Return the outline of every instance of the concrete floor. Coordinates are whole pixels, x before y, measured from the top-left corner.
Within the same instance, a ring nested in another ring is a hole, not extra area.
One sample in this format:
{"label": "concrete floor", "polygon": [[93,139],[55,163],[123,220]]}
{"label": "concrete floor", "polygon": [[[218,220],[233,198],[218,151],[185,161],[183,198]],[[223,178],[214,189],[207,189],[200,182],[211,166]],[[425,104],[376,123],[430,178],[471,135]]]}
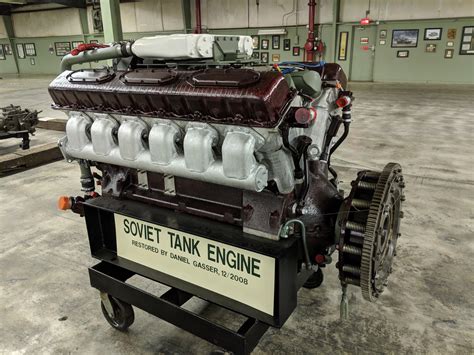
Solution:
{"label": "concrete floor", "polygon": [[[270,329],[255,350],[255,354],[411,353],[474,354],[474,245],[472,237],[474,232],[473,171],[474,114],[471,107],[474,87],[412,85],[352,84],[356,98],[350,137],[333,158],[333,162],[340,172],[346,188],[358,170],[367,168],[380,169],[390,160],[402,163],[406,180],[405,216],[397,256],[388,289],[376,304],[364,302],[358,288],[350,287],[350,320],[339,321],[339,304],[340,290],[335,268],[332,264],[326,270],[324,283],[321,288],[310,291],[304,289],[299,292],[297,308],[282,329]],[[90,256],[84,221],[75,214],[56,211],[56,196],[79,194],[79,170],[76,165],[59,162],[0,179],[0,191],[0,353],[67,353],[206,354],[216,348],[201,340],[137,309],[135,323],[126,334],[115,331],[104,320],[100,310],[98,292],[89,287],[87,268],[95,263]],[[187,307],[234,327],[240,318],[200,301],[193,301]],[[148,281],[134,280],[136,284],[153,292],[160,292],[166,289]],[[20,90],[22,102],[34,102],[29,95],[44,92],[39,88],[29,91]]]}

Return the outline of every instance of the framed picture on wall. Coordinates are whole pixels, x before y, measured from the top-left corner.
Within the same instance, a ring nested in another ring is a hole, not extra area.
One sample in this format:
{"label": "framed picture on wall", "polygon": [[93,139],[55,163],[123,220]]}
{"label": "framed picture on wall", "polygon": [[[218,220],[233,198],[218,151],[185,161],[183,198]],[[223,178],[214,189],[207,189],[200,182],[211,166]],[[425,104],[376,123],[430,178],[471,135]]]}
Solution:
{"label": "framed picture on wall", "polygon": [[258,59],[256,60],[260,59],[260,53],[258,52],[253,52],[252,55],[252,59]]}
{"label": "framed picture on wall", "polygon": [[424,34],[424,40],[440,40],[442,35],[442,28],[426,28]]}
{"label": "framed picture on wall", "polygon": [[85,43],[82,41],[73,41],[72,43],[72,47],[73,49],[78,47],[80,45]]}
{"label": "framed picture on wall", "polygon": [[26,43],[25,45],[24,43],[25,52],[26,56],[36,56],[36,51],[35,44],[33,43]]}
{"label": "framed picture on wall", "polygon": [[398,51],[397,52],[397,58],[408,58],[409,56],[409,51],[407,50],[400,50]]}
{"label": "framed picture on wall", "polygon": [[461,45],[459,54],[462,55],[474,55],[474,26],[465,26],[463,28],[461,40]]}
{"label": "framed picture on wall", "polygon": [[272,62],[280,62],[280,54],[273,54],[272,57]]}
{"label": "framed picture on wall", "polygon": [[272,38],[272,49],[278,49],[276,50],[280,49],[280,35],[273,35]]}
{"label": "framed picture on wall", "polygon": [[269,48],[269,40],[267,39],[262,39],[261,42],[261,49],[264,50],[268,50]]}
{"label": "framed picture on wall", "polygon": [[267,52],[261,52],[261,56],[260,58],[262,63],[268,63],[269,61],[269,53]]}
{"label": "framed picture on wall", "polygon": [[17,43],[16,46],[17,54],[19,59],[23,59],[25,58],[25,54],[24,47],[22,43]]}
{"label": "framed picture on wall", "polygon": [[258,35],[254,35],[253,37],[252,35],[252,47],[254,50],[258,50],[260,46],[260,42],[259,37]]}
{"label": "framed picture on wall", "polygon": [[4,49],[4,53],[7,55],[11,55],[13,54],[10,44],[5,44],[3,45]]}
{"label": "framed picture on wall", "polygon": [[426,45],[425,52],[431,53],[435,53],[436,51],[436,46],[437,48],[436,44],[433,44],[431,43]]}
{"label": "framed picture on wall", "polygon": [[386,44],[386,40],[384,38],[383,40],[379,40],[379,45],[385,45]]}
{"label": "framed picture on wall", "polygon": [[293,56],[299,56],[300,54],[300,47],[293,47],[293,48],[292,52]]}
{"label": "framed picture on wall", "polygon": [[380,29],[379,38],[381,39],[385,39],[387,36],[387,31],[386,29],[382,29],[381,31]]}
{"label": "framed picture on wall", "polygon": [[339,43],[338,60],[344,61],[347,60],[347,52],[348,36],[348,32],[340,32],[339,37]]}
{"label": "framed picture on wall", "polygon": [[100,42],[97,40],[90,40],[89,43],[93,44],[97,44]]}
{"label": "framed picture on wall", "polygon": [[454,41],[448,41],[446,44],[447,47],[454,47]]}
{"label": "framed picture on wall", "polygon": [[448,28],[447,34],[447,38],[450,39],[455,39],[456,37],[457,31],[458,30],[454,28],[450,28],[449,30]]}
{"label": "framed picture on wall", "polygon": [[0,44],[0,60],[6,60],[6,57],[4,49],[4,45]]}
{"label": "framed picture on wall", "polygon": [[393,30],[392,33],[392,40],[391,47],[399,48],[412,47],[417,47],[418,38],[419,30],[417,29],[406,29],[408,30],[402,29],[404,30]]}
{"label": "framed picture on wall", "polygon": [[291,49],[291,43],[290,39],[284,39],[283,42],[284,51],[290,51]]}
{"label": "framed picture on wall", "polygon": [[451,59],[453,58],[454,54],[454,49],[446,49],[445,51],[444,58]]}
{"label": "framed picture on wall", "polygon": [[55,50],[56,56],[62,56],[60,57],[67,55],[71,50],[71,43],[69,42],[56,42],[54,43],[55,47]]}

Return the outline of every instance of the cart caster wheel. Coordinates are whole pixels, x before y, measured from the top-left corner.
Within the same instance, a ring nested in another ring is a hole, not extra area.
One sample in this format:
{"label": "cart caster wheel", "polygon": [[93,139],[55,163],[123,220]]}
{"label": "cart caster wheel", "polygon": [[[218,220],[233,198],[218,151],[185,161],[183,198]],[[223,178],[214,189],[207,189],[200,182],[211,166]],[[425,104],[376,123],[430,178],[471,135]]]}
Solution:
{"label": "cart caster wheel", "polygon": [[318,270],[313,273],[307,280],[303,285],[304,288],[309,289],[313,289],[319,287],[322,283],[324,279],[322,270],[319,267]]}
{"label": "cart caster wheel", "polygon": [[[133,324],[134,320],[134,314],[133,307],[129,304],[122,301],[112,296],[107,295],[104,297],[108,297],[109,302],[109,306],[105,306],[103,298],[101,301],[101,309],[104,316],[108,323],[114,328],[120,331],[124,331],[128,329],[129,326]],[[109,313],[108,309],[111,305],[113,311]]]}

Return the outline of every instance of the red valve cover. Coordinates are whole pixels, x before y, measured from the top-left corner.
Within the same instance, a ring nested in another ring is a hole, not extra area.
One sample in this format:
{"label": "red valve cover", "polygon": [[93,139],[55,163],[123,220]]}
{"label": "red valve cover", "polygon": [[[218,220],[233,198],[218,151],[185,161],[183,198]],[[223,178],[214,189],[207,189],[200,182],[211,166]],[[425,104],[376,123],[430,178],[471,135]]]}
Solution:
{"label": "red valve cover", "polygon": [[276,127],[287,105],[295,94],[289,87],[281,73],[270,71],[257,72],[251,69],[219,69],[215,68],[195,71],[177,71],[166,69],[138,69],[126,72],[113,72],[109,70],[90,70],[67,71],[59,75],[49,86],[49,91],[54,103],[53,108],[66,110],[90,111],[165,118],[260,127]]}

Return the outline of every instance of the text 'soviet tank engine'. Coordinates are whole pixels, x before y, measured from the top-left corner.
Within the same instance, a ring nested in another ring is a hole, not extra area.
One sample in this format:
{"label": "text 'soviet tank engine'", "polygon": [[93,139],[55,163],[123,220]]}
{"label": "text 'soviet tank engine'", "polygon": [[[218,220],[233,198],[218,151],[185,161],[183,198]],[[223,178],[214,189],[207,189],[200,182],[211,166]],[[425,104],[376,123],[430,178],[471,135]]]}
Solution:
{"label": "text 'soviet tank engine'", "polygon": [[[64,138],[59,143],[66,160],[80,162],[83,197],[62,198],[61,205],[86,216],[92,253],[106,264],[123,268],[232,309],[270,325],[281,326],[296,306],[296,292],[301,285],[312,289],[322,283],[322,268],[331,262],[334,250],[339,254],[337,265],[343,289],[342,313],[346,311],[345,291],[348,284],[359,286],[365,299],[372,301],[382,293],[389,276],[398,236],[404,185],[400,165],[391,162],[381,171],[360,171],[352,184],[352,189],[346,197],[338,187],[337,174],[331,166],[331,156],[349,134],[353,96],[347,89],[346,75],[338,64],[289,62],[269,67],[251,61],[252,42],[250,37],[197,34],[158,36],[104,46],[84,45],[62,61],[62,72],[48,87],[56,108],[65,111],[69,117]],[[102,283],[98,289],[110,296],[102,299],[109,320],[114,317],[113,307],[128,301],[107,291]],[[113,58],[113,67],[71,70],[74,64]],[[247,299],[238,292],[250,293],[264,283],[271,293]],[[130,247],[120,223],[125,218],[128,222]],[[193,267],[203,270],[203,281],[193,275]],[[166,250],[173,251],[174,259],[164,257]],[[181,236],[181,247],[176,249],[176,235]],[[227,272],[235,273],[233,280],[227,279]],[[132,220],[136,233],[129,234]],[[145,256],[154,248],[157,255]]]}

